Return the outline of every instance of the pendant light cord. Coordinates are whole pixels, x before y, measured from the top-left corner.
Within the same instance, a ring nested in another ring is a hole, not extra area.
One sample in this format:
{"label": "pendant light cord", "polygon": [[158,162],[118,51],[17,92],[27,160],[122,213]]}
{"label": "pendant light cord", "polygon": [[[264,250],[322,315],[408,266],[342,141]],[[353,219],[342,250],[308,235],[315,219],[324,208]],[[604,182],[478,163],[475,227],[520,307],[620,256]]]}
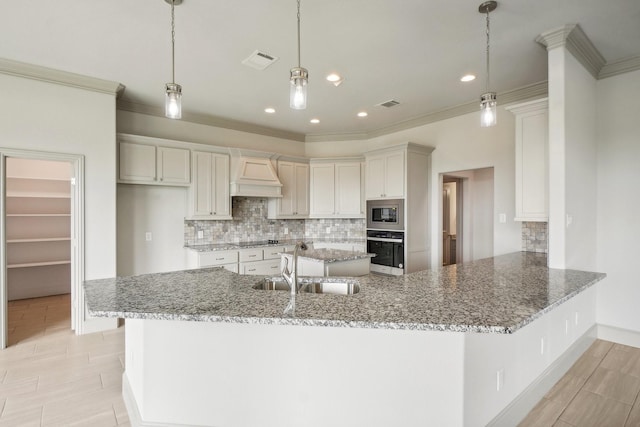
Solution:
{"label": "pendant light cord", "polygon": [[489,92],[490,82],[490,26],[489,9],[487,6],[486,11],[486,92]]}
{"label": "pendant light cord", "polygon": [[171,2],[171,32],[172,54],[172,83],[175,83],[175,24],[174,5],[175,1],[173,0]]}
{"label": "pendant light cord", "polygon": [[297,26],[298,56],[298,68],[302,67],[301,66],[301,53],[300,44],[301,46],[300,39],[300,0],[297,0]]}

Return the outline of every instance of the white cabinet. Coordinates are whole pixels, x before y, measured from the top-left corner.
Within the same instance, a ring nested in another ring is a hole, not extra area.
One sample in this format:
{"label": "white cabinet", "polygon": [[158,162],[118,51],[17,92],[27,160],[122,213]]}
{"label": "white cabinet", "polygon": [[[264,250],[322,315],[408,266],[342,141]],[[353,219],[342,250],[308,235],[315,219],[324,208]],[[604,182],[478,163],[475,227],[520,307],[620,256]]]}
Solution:
{"label": "white cabinet", "polygon": [[124,183],[185,186],[190,184],[190,153],[188,149],[160,146],[120,141],[119,146],[119,182]]}
{"label": "white cabinet", "polygon": [[360,161],[329,162],[321,161],[315,163],[310,163],[310,192],[311,196],[310,213],[310,218],[364,218],[364,212],[361,195],[362,188],[361,181],[362,176],[361,171],[362,165]]}
{"label": "white cabinet", "polygon": [[256,261],[254,262],[240,263],[240,274],[251,275],[272,275],[276,276],[280,274],[280,259],[267,259],[269,260]]}
{"label": "white cabinet", "polygon": [[515,221],[537,221],[544,222],[548,220],[548,103],[547,98],[507,107],[516,116],[515,155],[516,210]]}
{"label": "white cabinet", "polygon": [[309,214],[309,164],[303,163],[284,161],[278,161],[277,172],[282,185],[282,198],[270,198],[268,202],[268,219],[286,219],[307,218]]}
{"label": "white cabinet", "polygon": [[222,267],[230,271],[241,274],[254,275],[279,275],[280,271],[281,253],[287,250],[292,250],[292,247],[273,246],[254,248],[214,251],[205,251],[197,252],[192,250],[188,250],[189,268]]}
{"label": "white cabinet", "polygon": [[190,190],[190,201],[189,205],[190,209],[189,219],[231,219],[231,211],[230,207],[231,201],[229,190],[229,156],[215,153],[198,151],[193,151],[192,156],[192,170],[193,180]]}
{"label": "white cabinet", "polygon": [[405,198],[405,150],[398,150],[382,154],[366,155],[366,170],[365,189],[366,199]]}

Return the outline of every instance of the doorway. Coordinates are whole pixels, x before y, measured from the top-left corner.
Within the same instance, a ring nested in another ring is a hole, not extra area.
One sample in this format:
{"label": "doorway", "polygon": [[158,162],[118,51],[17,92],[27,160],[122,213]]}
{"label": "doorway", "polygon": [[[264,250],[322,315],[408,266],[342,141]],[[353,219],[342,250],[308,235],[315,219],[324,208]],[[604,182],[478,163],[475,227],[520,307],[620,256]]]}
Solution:
{"label": "doorway", "polygon": [[439,212],[439,238],[433,241],[440,251],[433,258],[434,262],[438,261],[442,265],[448,265],[471,261],[493,256],[494,238],[494,167],[476,169],[448,172],[440,174],[440,183],[441,205],[436,212]]}
{"label": "doorway", "polygon": [[[0,149],[0,238],[4,256],[0,257],[0,349],[42,333],[48,328],[64,328],[78,331],[78,308],[82,279],[82,183],[83,157],[63,154]],[[21,319],[33,319],[36,311],[43,322],[25,321]]]}
{"label": "doorway", "polygon": [[442,265],[445,266],[462,262],[462,235],[463,231],[462,212],[463,208],[462,187],[462,179],[448,175],[443,176],[442,206],[443,240]]}

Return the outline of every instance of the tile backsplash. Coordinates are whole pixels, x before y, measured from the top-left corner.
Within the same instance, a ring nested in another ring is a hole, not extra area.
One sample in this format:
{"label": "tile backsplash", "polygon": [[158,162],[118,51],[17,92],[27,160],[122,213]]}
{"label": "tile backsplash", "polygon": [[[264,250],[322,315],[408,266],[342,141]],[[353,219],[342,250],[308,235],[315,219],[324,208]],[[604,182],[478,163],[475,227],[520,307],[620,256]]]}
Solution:
{"label": "tile backsplash", "polygon": [[[365,219],[323,219],[291,220],[273,220],[267,218],[267,198],[232,197],[232,220],[205,220],[201,221],[193,220],[184,220],[184,239],[185,245],[228,243],[273,239],[330,238],[334,237],[345,238],[365,238]],[[197,238],[198,231],[203,231],[203,238]],[[284,234],[286,228],[289,234]]]}
{"label": "tile backsplash", "polygon": [[548,224],[545,222],[522,222],[522,251],[544,253],[548,253]]}

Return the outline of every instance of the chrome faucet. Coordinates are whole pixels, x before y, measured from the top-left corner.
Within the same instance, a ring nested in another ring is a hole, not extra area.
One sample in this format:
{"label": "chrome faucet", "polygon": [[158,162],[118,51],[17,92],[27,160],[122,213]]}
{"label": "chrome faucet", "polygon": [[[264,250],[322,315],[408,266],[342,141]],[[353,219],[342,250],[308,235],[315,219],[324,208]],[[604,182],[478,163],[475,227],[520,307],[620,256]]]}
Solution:
{"label": "chrome faucet", "polygon": [[290,288],[290,295],[291,295],[289,303],[285,309],[283,314],[288,314],[295,315],[295,297],[300,289],[298,282],[298,273],[297,269],[298,253],[299,250],[305,251],[309,248],[304,242],[300,241],[295,246],[292,259],[292,268],[289,270],[288,263],[288,257],[284,257],[284,263],[282,271],[282,276],[288,284]]}

